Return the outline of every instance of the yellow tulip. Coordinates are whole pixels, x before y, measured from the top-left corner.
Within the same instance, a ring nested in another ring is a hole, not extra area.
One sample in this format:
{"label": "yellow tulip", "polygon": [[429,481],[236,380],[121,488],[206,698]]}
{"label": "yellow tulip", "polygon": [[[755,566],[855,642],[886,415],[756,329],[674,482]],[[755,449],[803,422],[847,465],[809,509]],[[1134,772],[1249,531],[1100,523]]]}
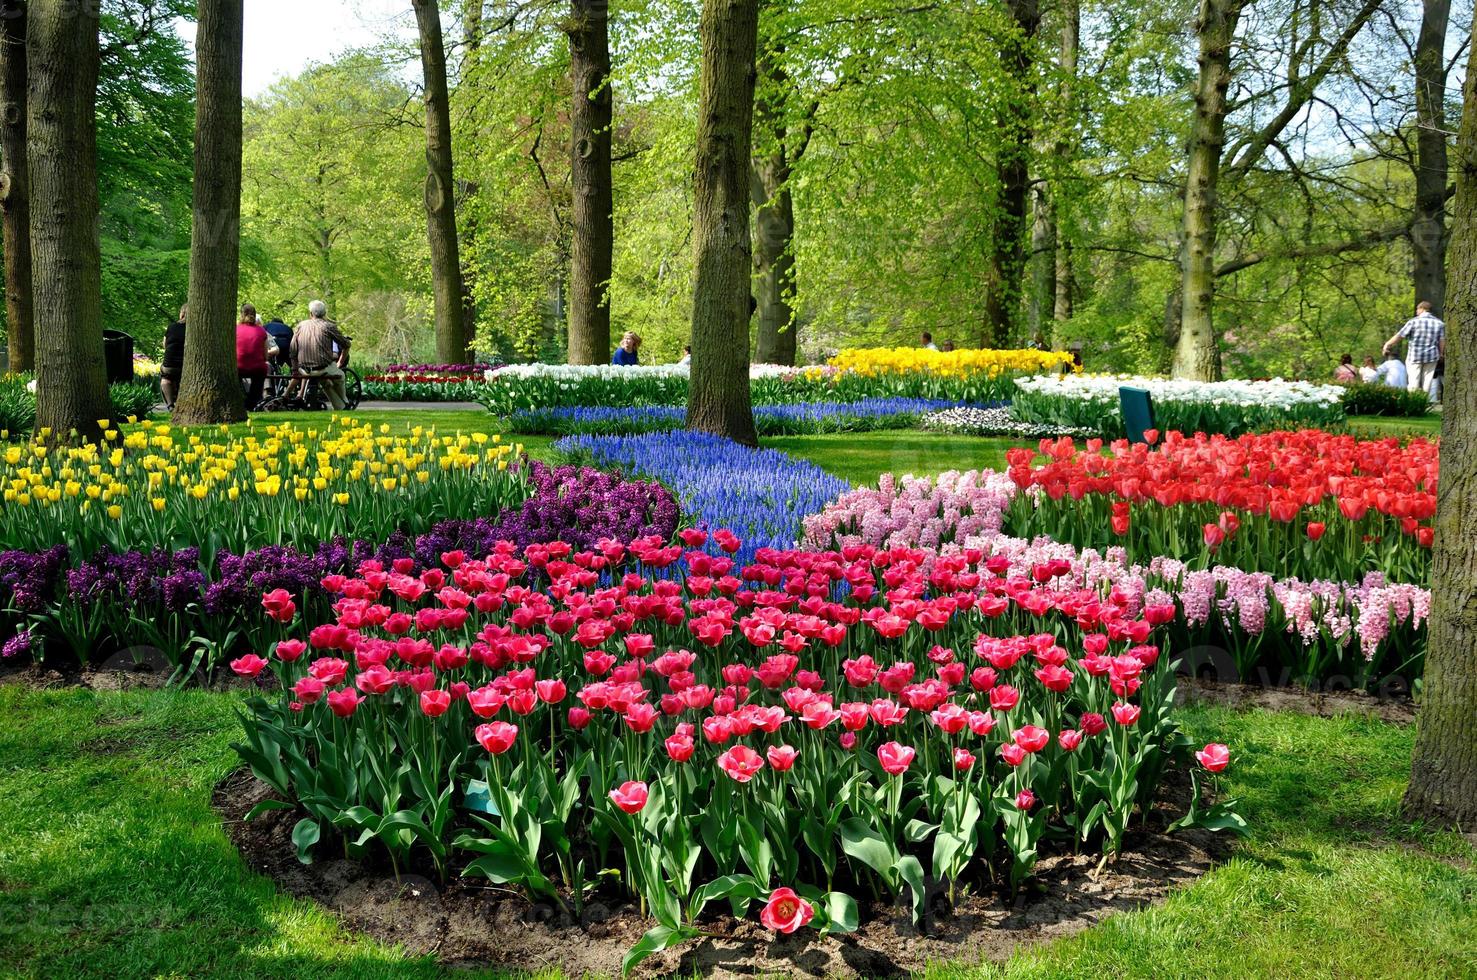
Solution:
{"label": "yellow tulip", "polygon": [[161,497],[155,497],[151,499],[151,506],[155,512],[161,512],[165,509],[167,501]]}
{"label": "yellow tulip", "polygon": [[118,505],[114,504],[107,506],[106,510],[107,516],[111,519],[116,520],[120,519],[122,515],[122,508]]}

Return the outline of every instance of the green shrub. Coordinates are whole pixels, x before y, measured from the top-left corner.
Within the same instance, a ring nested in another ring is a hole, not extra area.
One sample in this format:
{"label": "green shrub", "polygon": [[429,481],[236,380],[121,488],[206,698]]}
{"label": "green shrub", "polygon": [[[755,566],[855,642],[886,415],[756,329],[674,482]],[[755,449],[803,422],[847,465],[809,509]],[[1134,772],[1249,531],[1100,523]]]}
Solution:
{"label": "green shrub", "polygon": [[1429,395],[1422,391],[1415,391],[1374,383],[1350,384],[1343,396],[1343,405],[1345,413],[1350,416],[1363,415],[1406,417],[1422,417],[1430,411]]}
{"label": "green shrub", "polygon": [[115,418],[120,421],[127,420],[130,416],[140,419],[148,417],[154,407],[160,401],[156,385],[140,382],[112,384],[109,388],[109,392],[114,411]]}
{"label": "green shrub", "polygon": [[27,434],[33,429],[36,416],[36,404],[34,395],[26,388],[30,376],[18,375],[7,375],[0,379],[0,431],[6,432],[10,438]]}

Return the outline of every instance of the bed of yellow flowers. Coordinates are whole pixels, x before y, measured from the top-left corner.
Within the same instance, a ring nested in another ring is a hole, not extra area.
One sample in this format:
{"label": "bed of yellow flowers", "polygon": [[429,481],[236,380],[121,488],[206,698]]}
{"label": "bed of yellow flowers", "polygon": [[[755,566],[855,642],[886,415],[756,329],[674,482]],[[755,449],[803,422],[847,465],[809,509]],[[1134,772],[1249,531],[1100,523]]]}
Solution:
{"label": "bed of yellow flowers", "polygon": [[526,495],[519,467],[509,467],[522,448],[483,433],[442,433],[433,424],[391,436],[389,425],[372,426],[338,415],[326,424],[298,425],[288,422],[249,426],[244,433],[228,429],[181,429],[148,420],[120,428],[104,423],[104,442],[77,446],[48,445],[49,432],[39,431],[34,442],[6,444],[0,451],[0,548],[44,549],[60,541],[85,554],[100,548],[200,547],[207,557],[222,548],[237,552],[274,543],[307,547],[339,535],[380,539],[396,528],[415,535],[446,518],[489,515],[519,504]]}
{"label": "bed of yellow flowers", "polygon": [[1032,349],[968,349],[947,352],[914,347],[843,349],[827,362],[829,367],[866,376],[890,373],[918,372],[949,377],[963,378],[983,374],[993,378],[1002,375],[1038,374],[1073,368],[1073,358],[1070,353]]}

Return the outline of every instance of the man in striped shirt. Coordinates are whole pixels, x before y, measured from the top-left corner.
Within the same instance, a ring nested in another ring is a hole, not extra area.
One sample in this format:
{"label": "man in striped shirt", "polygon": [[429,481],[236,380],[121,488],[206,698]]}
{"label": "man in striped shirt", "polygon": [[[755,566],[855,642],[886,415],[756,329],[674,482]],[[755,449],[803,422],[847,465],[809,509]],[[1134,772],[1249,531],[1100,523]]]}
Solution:
{"label": "man in striped shirt", "polygon": [[1422,301],[1417,304],[1416,315],[1405,323],[1401,329],[1384,344],[1384,352],[1388,355],[1390,351],[1402,338],[1408,341],[1406,359],[1408,388],[1413,391],[1420,390],[1429,393],[1437,362],[1444,354],[1445,324],[1431,313],[1432,304],[1428,301]]}

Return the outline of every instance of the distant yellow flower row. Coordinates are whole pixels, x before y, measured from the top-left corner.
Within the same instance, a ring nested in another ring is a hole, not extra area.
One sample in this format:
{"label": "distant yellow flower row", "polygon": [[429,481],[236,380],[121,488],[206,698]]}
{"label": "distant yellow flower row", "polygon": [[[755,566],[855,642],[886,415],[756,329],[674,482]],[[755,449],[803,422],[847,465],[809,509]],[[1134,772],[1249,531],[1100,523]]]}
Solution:
{"label": "distant yellow flower row", "polygon": [[973,349],[945,352],[913,347],[844,349],[827,362],[829,367],[862,375],[919,372],[948,377],[965,377],[982,374],[993,377],[1003,374],[1036,374],[1072,367],[1073,359],[1070,353],[1031,349],[987,350]]}

